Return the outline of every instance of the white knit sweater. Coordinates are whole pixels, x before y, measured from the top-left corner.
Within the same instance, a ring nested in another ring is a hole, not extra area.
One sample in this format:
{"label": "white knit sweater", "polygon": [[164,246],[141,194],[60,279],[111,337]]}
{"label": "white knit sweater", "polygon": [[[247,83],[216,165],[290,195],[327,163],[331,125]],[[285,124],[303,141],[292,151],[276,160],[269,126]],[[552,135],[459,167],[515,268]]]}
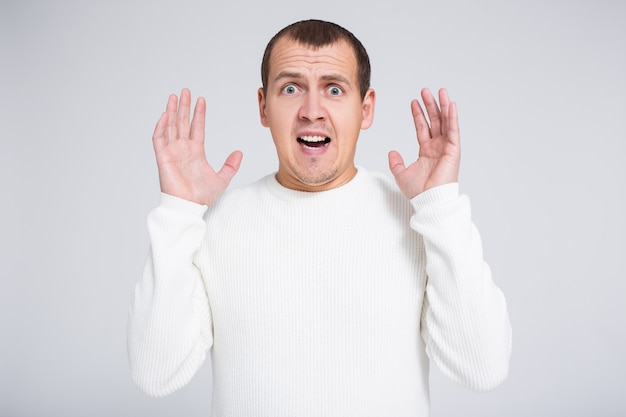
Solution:
{"label": "white knit sweater", "polygon": [[212,415],[216,417],[427,416],[429,412],[428,375],[429,357],[448,376],[474,390],[489,390],[506,378],[511,346],[511,333],[505,299],[491,279],[489,267],[483,262],[480,238],[471,221],[469,199],[458,195],[457,183],[431,189],[408,202],[389,178],[360,169],[353,180],[340,188],[315,194],[283,188],[272,174],[243,189],[229,191],[211,208],[162,194],[162,204],[148,216],[151,250],[143,278],[137,285],[129,319],[128,347],[132,378],[141,389],[153,396],[166,395],[187,384],[210,352],[213,369]]}

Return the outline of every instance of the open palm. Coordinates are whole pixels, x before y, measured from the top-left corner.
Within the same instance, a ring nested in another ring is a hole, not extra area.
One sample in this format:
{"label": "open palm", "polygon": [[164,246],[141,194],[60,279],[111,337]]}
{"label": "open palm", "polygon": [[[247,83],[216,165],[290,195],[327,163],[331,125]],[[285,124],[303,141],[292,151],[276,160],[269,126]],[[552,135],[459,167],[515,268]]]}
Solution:
{"label": "open palm", "polygon": [[189,90],[183,88],[180,98],[180,102],[175,94],[170,95],[165,112],[158,121],[153,136],[153,143],[158,167],[160,184],[162,192],[207,206],[213,204],[222,194],[239,168],[242,157],[242,153],[238,151],[231,153],[220,170],[216,172],[207,162],[204,145],[206,103],[203,98],[199,98],[194,109],[193,120],[189,122],[191,98]]}
{"label": "open palm", "polygon": [[440,108],[429,90],[423,88],[421,95],[428,115],[429,123],[418,101],[414,100],[410,103],[419,145],[419,152],[418,159],[407,167],[404,163],[402,156],[396,151],[390,151],[389,156],[389,167],[399,187],[405,196],[410,199],[431,188],[448,183],[457,182],[460,162],[460,136],[456,106],[455,102],[450,102],[447,91],[443,89],[439,90],[439,98]]}

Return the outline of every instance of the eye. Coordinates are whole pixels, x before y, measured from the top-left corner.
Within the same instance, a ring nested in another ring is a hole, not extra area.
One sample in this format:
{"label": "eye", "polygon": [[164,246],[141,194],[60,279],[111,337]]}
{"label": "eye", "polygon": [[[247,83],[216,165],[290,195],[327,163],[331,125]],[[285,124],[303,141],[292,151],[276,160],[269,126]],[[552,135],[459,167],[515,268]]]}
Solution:
{"label": "eye", "polygon": [[329,94],[332,96],[339,96],[343,94],[343,90],[339,87],[334,85],[332,86],[330,86],[327,90],[328,94]]}
{"label": "eye", "polygon": [[286,94],[291,95],[295,94],[298,90],[298,89],[295,85],[291,84],[289,84],[284,87],[282,91]]}

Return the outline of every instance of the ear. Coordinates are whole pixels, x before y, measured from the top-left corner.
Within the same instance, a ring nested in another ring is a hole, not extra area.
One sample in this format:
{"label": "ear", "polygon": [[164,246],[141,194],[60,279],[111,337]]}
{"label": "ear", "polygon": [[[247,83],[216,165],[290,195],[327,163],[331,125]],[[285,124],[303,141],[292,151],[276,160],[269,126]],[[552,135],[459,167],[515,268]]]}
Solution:
{"label": "ear", "polygon": [[258,89],[258,96],[259,112],[261,124],[265,127],[269,127],[267,119],[266,111],[266,101],[263,89],[262,87]]}
{"label": "ear", "polygon": [[374,117],[375,103],[375,90],[369,88],[366,93],[362,103],[362,116],[361,129],[364,130],[369,128],[373,122]]}

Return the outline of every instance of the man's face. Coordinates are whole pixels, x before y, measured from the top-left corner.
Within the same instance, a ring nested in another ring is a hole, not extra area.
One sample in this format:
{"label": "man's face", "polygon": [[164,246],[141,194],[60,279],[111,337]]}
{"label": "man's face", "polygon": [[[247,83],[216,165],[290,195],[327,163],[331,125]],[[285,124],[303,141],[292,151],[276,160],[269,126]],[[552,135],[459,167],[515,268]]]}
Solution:
{"label": "man's face", "polygon": [[357,79],[357,62],[352,48],[347,42],[340,42],[317,49],[302,45],[290,39],[282,38],[275,45],[270,58],[270,69],[265,93],[259,88],[259,104],[261,123],[270,129],[277,151],[279,162],[277,180],[285,187],[306,191],[322,191],[337,187],[350,181],[356,173],[354,158],[358,136],[361,129],[367,129],[373,121],[375,97],[374,91],[370,89],[362,100]]}

